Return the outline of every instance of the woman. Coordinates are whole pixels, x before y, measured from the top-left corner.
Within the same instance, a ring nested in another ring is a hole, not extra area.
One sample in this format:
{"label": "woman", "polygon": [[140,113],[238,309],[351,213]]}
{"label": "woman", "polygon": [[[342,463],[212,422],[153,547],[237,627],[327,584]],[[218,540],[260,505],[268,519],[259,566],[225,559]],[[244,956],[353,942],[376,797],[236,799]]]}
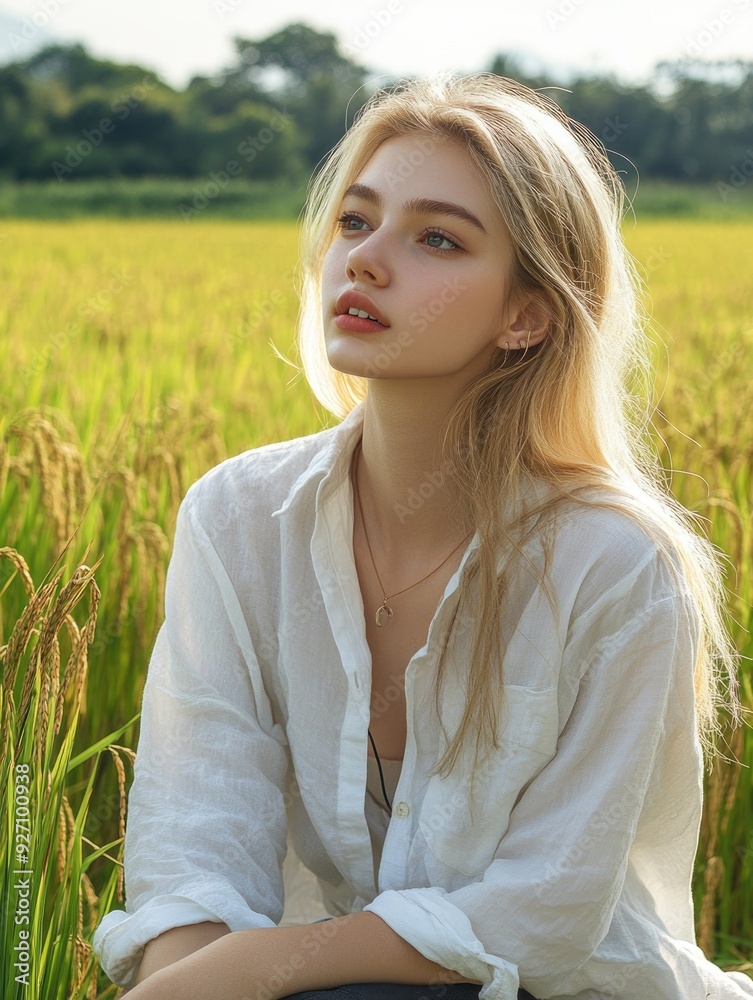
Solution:
{"label": "woman", "polygon": [[[753,997],[749,978],[719,970],[695,947],[690,882],[701,814],[702,750],[711,748],[722,702],[736,715],[735,652],[721,622],[723,591],[716,552],[662,486],[661,468],[644,435],[648,412],[633,383],[648,370],[648,343],[637,307],[637,283],[620,236],[620,185],[597,141],[534,91],[488,73],[462,78],[447,74],[376,94],[314,179],[303,229],[300,343],[304,370],[318,400],[343,420],[334,429],[249,451],[214,468],[191,487],[180,510],[168,580],[165,617],[149,667],[125,848],[127,910],[108,914],[96,932],[95,948],[107,973],[136,999],[289,996],[418,1000],[432,989],[455,1000],[563,997],[674,1000]],[[330,919],[284,928],[282,866],[289,835],[300,860],[317,876]]]}

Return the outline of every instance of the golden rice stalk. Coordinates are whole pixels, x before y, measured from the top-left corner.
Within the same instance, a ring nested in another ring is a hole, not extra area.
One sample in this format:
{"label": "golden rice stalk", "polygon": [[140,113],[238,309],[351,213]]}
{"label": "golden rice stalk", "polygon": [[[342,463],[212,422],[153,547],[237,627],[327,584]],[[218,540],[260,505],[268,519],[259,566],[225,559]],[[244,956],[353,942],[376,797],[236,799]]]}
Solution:
{"label": "golden rice stalk", "polygon": [[[88,647],[94,640],[96,625],[97,614],[101,597],[101,592],[92,575],[89,584],[89,614],[84,624],[81,628],[77,643],[73,647],[66,668],[66,674],[72,678],[73,686],[71,699],[73,708],[85,713],[85,684],[88,667]],[[59,694],[55,715],[58,720],[62,717],[62,703]],[[60,690],[64,700],[66,689],[64,685]],[[59,727],[59,721],[57,725],[53,724],[55,734]]]}
{"label": "golden rice stalk", "polygon": [[[69,996],[73,998],[78,997],[80,989],[87,972],[93,952],[92,946],[85,940],[79,932],[76,936],[74,944],[75,978]],[[91,997],[96,1000],[97,993],[96,976],[93,976],[87,991],[87,997]]]}
{"label": "golden rice stalk", "polygon": [[72,616],[66,616],[66,622],[71,640],[72,651],[65,668],[64,673],[60,681],[58,690],[55,696],[55,711],[53,721],[53,731],[56,736],[59,731],[65,702],[65,696],[73,676],[77,670],[79,661],[85,650],[82,646],[81,632]]}
{"label": "golden rice stalk", "polygon": [[[42,504],[50,519],[58,545],[63,545],[73,531],[91,490],[85,462],[78,445],[71,441],[63,441],[58,431],[48,418],[54,411],[55,419],[64,424],[66,432],[73,437],[77,436],[73,424],[62,414],[47,407],[22,409],[6,430],[2,446],[4,477],[12,471],[26,482],[27,490],[34,468],[38,474]],[[13,437],[21,443],[21,455],[10,458],[8,451],[8,443]]]}
{"label": "golden rice stalk", "polygon": [[[107,748],[112,755],[115,763],[117,775],[119,796],[119,838],[124,839],[125,835],[127,798],[126,791],[126,778],[125,769],[119,752],[124,752],[129,757],[132,767],[135,761],[135,751],[120,745],[113,744]],[[118,874],[117,893],[123,899],[124,868],[120,866]]]}
{"label": "golden rice stalk", "polygon": [[25,560],[15,549],[8,547],[2,547],[0,550],[0,558],[5,558],[15,565],[18,572],[24,585],[27,595],[31,596],[35,589],[28,565]]}
{"label": "golden rice stalk", "polygon": [[[21,555],[15,549],[8,547],[0,547],[0,558],[6,558],[16,567],[16,571],[20,576],[27,594],[28,595],[33,594],[34,587],[28,565]],[[5,648],[3,644],[4,629],[3,627],[2,604],[0,602],[0,647]],[[3,443],[0,439],[0,462],[2,462],[2,455]],[[0,485],[0,496],[2,496],[2,485]],[[8,690],[6,686],[4,690]]]}
{"label": "golden rice stalk", "polygon": [[49,713],[50,699],[54,701],[57,692],[53,690],[55,683],[54,679],[59,672],[60,664],[60,652],[58,638],[54,636],[51,650],[46,658],[41,663],[39,672],[41,679],[41,686],[39,702],[39,714],[35,726],[34,740],[35,754],[35,759],[41,759],[43,754],[49,728]]}
{"label": "golden rice stalk", "polygon": [[57,870],[59,883],[63,885],[65,877],[65,870],[74,846],[76,821],[67,796],[63,794],[58,815],[58,837]]}
{"label": "golden rice stalk", "polygon": [[32,419],[28,428],[21,428],[19,436],[23,436],[31,443],[39,472],[41,483],[41,494],[42,502],[53,524],[58,542],[64,541],[65,533],[64,529],[65,521],[63,509],[64,501],[61,489],[61,473],[58,466],[58,453],[43,423]]}
{"label": "golden rice stalk", "polygon": [[[7,647],[4,680],[6,690],[15,685],[16,676],[24,653],[32,634],[38,632],[37,625],[40,619],[44,620],[48,606],[52,600],[54,591],[63,572],[62,568],[50,582],[34,593],[17,621]],[[24,719],[29,706],[36,675],[35,670],[27,669],[24,678],[18,714],[20,722]]]}
{"label": "golden rice stalk", "polygon": [[717,890],[724,873],[724,860],[718,856],[714,856],[707,859],[707,865],[704,877],[704,891],[698,923],[697,941],[698,945],[707,957],[713,955],[716,917],[716,900]]}
{"label": "golden rice stalk", "polygon": [[73,704],[83,712],[85,711],[85,683],[88,666],[88,645],[94,641],[97,616],[102,593],[92,577],[89,594],[89,615],[81,630],[81,646],[76,661],[77,672],[75,678],[75,685],[73,695]]}
{"label": "golden rice stalk", "polygon": [[713,954],[715,919],[716,891],[723,873],[723,861],[717,854],[719,832],[717,820],[724,795],[725,771],[721,765],[721,761],[716,760],[709,778],[708,792],[704,814],[704,823],[708,828],[706,850],[706,867],[704,877],[704,890],[700,913],[697,920],[697,940],[699,946],[707,956]]}
{"label": "golden rice stalk", "polygon": [[125,786],[126,782],[125,769],[122,760],[117,751],[121,748],[116,745],[107,746],[113,758],[116,768],[118,782],[120,803],[119,820],[119,837],[125,837]]}
{"label": "golden rice stalk", "polygon": [[[155,597],[157,608],[163,605],[166,570],[170,544],[162,528],[152,521],[142,521],[133,525],[129,533],[129,537],[138,556],[138,583],[139,595],[143,598],[156,583]],[[127,611],[127,602],[124,607]]]}
{"label": "golden rice stalk", "polygon": [[132,570],[133,553],[129,535],[138,503],[138,480],[130,468],[122,467],[106,471],[99,481],[103,488],[111,482],[119,482],[122,487],[122,499],[118,521],[114,526],[112,533],[117,546],[113,564],[119,568],[119,576],[112,582],[111,591],[120,595],[117,617],[118,625],[126,617],[130,592],[130,578]]}
{"label": "golden rice stalk", "polygon": [[63,884],[67,860],[68,826],[68,816],[66,811],[61,807],[58,814],[57,856],[56,860],[57,864],[57,876],[59,884]]}
{"label": "golden rice stalk", "polygon": [[[35,728],[35,752],[38,760],[41,756],[48,736],[49,721],[51,677],[54,672],[59,678],[60,662],[59,642],[57,636],[69,616],[71,610],[79,600],[83,590],[91,578],[93,573],[88,567],[79,567],[61,591],[44,620],[39,638],[32,660],[32,672],[38,673],[41,678],[40,715]],[[57,715],[57,692],[53,696],[56,709],[53,718]],[[81,645],[76,654],[81,655]]]}
{"label": "golden rice stalk", "polygon": [[[60,670],[61,664],[58,634],[64,623],[70,627],[70,612],[86,590],[90,588],[90,615],[81,632],[86,641],[74,643],[63,679],[75,679],[74,701],[78,705],[86,671],[86,643],[92,641],[100,592],[92,576],[100,561],[92,568],[80,566],[55,598],[54,593],[63,573],[62,569],[46,584],[35,590],[25,561],[14,549],[0,549],[0,557],[8,558],[18,568],[30,599],[15,624],[8,643],[0,649],[0,662],[4,661],[3,674],[3,706],[2,753],[6,749],[12,722],[14,731],[20,735],[30,707],[35,684],[40,684],[39,713],[34,722],[34,746],[37,759],[41,756],[48,737],[51,707],[54,706],[53,723],[58,730],[60,723],[60,703],[65,697],[66,685],[61,683]],[[38,640],[23,670],[23,681],[19,705],[16,710],[13,694],[26,650],[34,634]],[[77,629],[74,622],[74,640]],[[68,670],[71,657],[74,662]]]}
{"label": "golden rice stalk", "polygon": [[96,918],[98,911],[99,899],[89,876],[86,872],[81,872],[81,882],[90,912],[90,918]]}
{"label": "golden rice stalk", "polygon": [[716,923],[716,905],[717,891],[725,870],[724,859],[718,855],[719,836],[725,834],[736,795],[741,771],[740,758],[743,746],[743,730],[739,726],[734,733],[730,747],[731,759],[726,761],[717,760],[709,777],[708,792],[703,815],[703,826],[706,840],[706,867],[704,875],[704,889],[697,929],[698,945],[709,956],[714,953],[714,935]]}

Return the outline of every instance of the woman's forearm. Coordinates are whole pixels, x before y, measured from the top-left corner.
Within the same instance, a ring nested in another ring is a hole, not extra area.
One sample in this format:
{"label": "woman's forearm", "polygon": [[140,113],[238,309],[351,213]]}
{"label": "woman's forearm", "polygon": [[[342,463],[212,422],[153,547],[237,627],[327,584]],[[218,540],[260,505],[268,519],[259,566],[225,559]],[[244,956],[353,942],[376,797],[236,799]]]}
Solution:
{"label": "woman's forearm", "polygon": [[339,917],[330,922],[286,927],[247,929],[225,936],[166,968],[161,969],[134,988],[133,996],[139,1000],[208,1000],[220,996],[227,1000],[278,1000],[291,994],[308,990],[329,989],[353,983],[386,982],[419,985],[470,983],[482,985],[481,981],[468,979],[427,959],[398,935],[377,915],[367,911]]}
{"label": "woman's forearm", "polygon": [[170,929],[147,943],[134,984],[140,984],[149,976],[163,968],[176,962],[209,944],[223,935],[230,933],[230,929],[225,923],[207,921],[199,923]]}

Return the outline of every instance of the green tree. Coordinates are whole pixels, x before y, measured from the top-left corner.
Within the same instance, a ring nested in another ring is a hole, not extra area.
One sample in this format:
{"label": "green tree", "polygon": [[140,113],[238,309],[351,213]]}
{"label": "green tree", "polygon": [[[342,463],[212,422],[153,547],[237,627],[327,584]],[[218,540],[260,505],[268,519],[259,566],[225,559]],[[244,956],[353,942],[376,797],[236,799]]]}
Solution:
{"label": "green tree", "polygon": [[47,47],[32,55],[22,62],[15,64],[32,78],[41,81],[55,81],[73,95],[91,85],[96,85],[112,90],[131,86],[142,80],[145,75],[154,77],[154,74],[136,64],[120,64],[107,60],[100,60],[90,55],[81,44],[66,45],[56,44]]}
{"label": "green tree", "polygon": [[32,149],[39,144],[38,125],[41,119],[41,109],[36,104],[30,83],[23,72],[15,66],[0,67],[0,176],[9,179],[23,176],[25,167]]}
{"label": "green tree", "polygon": [[339,140],[368,96],[364,89],[366,70],[340,52],[337,40],[333,34],[319,32],[302,23],[294,23],[262,39],[249,40],[238,37],[234,39],[238,62],[222,75],[226,83],[237,88],[242,85],[265,89],[278,108],[293,117],[302,135],[302,151],[308,165],[313,168]]}
{"label": "green tree", "polygon": [[[370,95],[369,71],[342,52],[335,35],[295,22],[261,39],[235,38],[233,62],[213,77],[195,76],[183,91],[176,91],[145,67],[95,58],[81,45],[53,45],[0,69],[0,177],[8,180],[159,175],[198,178],[237,160],[242,174],[255,178],[286,178],[296,185],[324,160]],[[753,127],[753,62],[738,60],[713,63],[689,60],[660,63],[647,83],[626,85],[610,77],[582,75],[567,81],[528,72],[517,58],[500,52],[492,61],[488,70],[537,88],[597,134],[631,190],[637,169],[639,176],[724,183],[732,177],[744,183],[751,158]],[[378,75],[379,86],[399,85],[402,80]]]}

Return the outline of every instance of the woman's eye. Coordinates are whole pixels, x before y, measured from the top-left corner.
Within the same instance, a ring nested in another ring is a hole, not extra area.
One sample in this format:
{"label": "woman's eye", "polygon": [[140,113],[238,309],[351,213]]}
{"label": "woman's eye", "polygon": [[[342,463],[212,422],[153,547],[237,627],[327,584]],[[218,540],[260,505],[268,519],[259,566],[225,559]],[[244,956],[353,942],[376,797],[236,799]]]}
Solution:
{"label": "woman's eye", "polygon": [[[439,253],[455,253],[461,250],[460,246],[440,231],[436,230],[426,229],[420,238],[422,242]],[[339,228],[343,231],[355,232],[370,231],[371,227],[364,219],[352,212],[344,212],[336,221]]]}
{"label": "woman's eye", "polygon": [[[429,245],[436,249],[453,250],[458,248],[458,244],[455,243],[447,237],[442,234],[437,232],[427,231],[426,238],[428,240],[438,240],[440,243],[429,243]],[[439,245],[443,242],[451,245],[448,247],[442,247]]]}
{"label": "woman's eye", "polygon": [[336,220],[341,229],[349,231],[361,231],[359,226],[351,227],[350,222],[360,223],[364,225],[368,225],[363,219],[356,215],[349,213],[345,213]]}

